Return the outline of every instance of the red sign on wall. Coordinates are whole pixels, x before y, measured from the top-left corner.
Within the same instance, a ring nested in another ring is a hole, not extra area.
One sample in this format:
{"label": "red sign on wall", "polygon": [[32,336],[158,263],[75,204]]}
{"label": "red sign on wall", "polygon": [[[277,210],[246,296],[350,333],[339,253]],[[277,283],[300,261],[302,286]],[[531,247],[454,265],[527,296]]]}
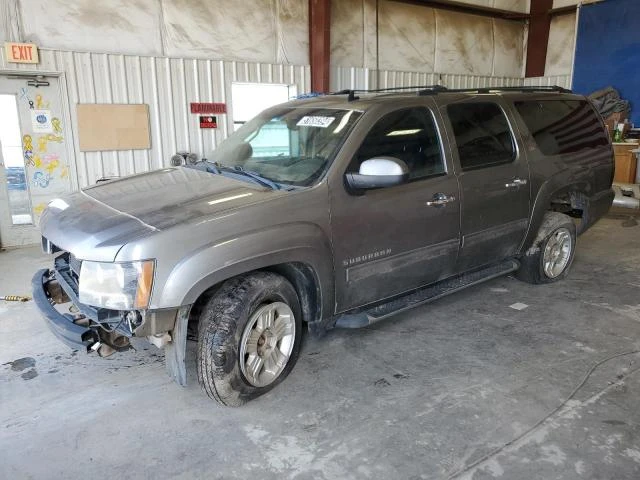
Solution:
{"label": "red sign on wall", "polygon": [[217,118],[214,116],[200,116],[200,128],[217,128]]}
{"label": "red sign on wall", "polygon": [[35,64],[39,63],[38,52],[37,46],[34,44],[5,42],[5,50],[7,61],[15,63],[31,63]]}
{"label": "red sign on wall", "polygon": [[226,114],[226,103],[190,103],[191,113],[205,114]]}

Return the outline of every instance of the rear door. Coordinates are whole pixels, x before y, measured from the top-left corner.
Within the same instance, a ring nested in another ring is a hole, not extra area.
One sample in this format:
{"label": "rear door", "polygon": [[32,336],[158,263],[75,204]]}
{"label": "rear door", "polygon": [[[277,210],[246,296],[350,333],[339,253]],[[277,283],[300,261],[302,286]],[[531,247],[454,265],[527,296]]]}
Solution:
{"label": "rear door", "polygon": [[529,168],[519,138],[506,114],[500,99],[494,96],[478,96],[471,99],[446,105],[443,109],[443,114],[448,120],[449,138],[453,140],[462,201],[461,224],[461,247],[456,270],[460,272],[495,262],[513,255],[517,252],[526,232],[530,209],[530,195]]}

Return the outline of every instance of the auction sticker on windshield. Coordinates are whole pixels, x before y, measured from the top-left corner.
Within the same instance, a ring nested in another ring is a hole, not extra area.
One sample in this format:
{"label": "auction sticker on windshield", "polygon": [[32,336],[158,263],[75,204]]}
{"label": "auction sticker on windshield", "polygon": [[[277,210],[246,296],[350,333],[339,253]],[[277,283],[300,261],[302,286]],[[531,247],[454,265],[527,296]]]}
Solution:
{"label": "auction sticker on windshield", "polygon": [[315,116],[304,116],[297,122],[297,126],[305,126],[314,127],[327,128],[335,119],[335,117]]}

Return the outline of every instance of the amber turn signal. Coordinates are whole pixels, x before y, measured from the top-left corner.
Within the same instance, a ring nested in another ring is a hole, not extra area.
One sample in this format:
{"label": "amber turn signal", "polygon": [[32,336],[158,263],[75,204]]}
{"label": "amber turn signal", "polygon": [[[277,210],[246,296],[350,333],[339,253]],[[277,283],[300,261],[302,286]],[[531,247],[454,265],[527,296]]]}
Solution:
{"label": "amber turn signal", "polygon": [[140,267],[141,267],[139,273],[134,307],[138,309],[143,309],[147,308],[149,304],[152,287],[154,272],[154,260],[149,260],[147,261],[141,262]]}

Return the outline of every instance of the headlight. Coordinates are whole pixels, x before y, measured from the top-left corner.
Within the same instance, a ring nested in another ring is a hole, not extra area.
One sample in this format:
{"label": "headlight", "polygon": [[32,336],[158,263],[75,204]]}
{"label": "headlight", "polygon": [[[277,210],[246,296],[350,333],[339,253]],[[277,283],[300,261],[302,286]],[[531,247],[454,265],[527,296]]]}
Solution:
{"label": "headlight", "polygon": [[154,260],[120,263],[106,263],[87,261],[82,261],[79,283],[79,301],[84,304],[116,310],[144,309],[148,307],[154,272]]}

